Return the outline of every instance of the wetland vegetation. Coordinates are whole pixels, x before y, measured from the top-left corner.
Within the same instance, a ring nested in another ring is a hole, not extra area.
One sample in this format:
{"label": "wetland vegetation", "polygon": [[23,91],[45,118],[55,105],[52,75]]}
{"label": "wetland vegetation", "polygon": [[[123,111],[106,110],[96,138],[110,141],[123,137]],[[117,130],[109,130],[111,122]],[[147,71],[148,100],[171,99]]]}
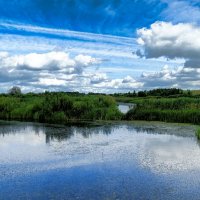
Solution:
{"label": "wetland vegetation", "polygon": [[117,120],[121,119],[122,115],[118,109],[115,99],[113,97],[104,95],[88,95],[77,93],[51,92],[44,92],[46,93],[36,94],[32,93],[24,94],[15,94],[17,95],[9,94],[0,95],[0,119],[13,120],[40,121],[38,122],[64,123],[70,120]]}
{"label": "wetland vegetation", "polygon": [[[182,123],[200,124],[200,94],[196,91],[186,91],[174,88],[170,89],[158,89],[147,91],[132,92],[121,94],[120,93],[111,95],[91,93],[86,94],[75,92],[48,92],[36,94],[32,93],[22,94],[19,90],[12,90],[7,94],[0,94],[0,119],[13,120],[20,120],[57,123],[65,123],[70,121],[83,120],[95,121],[96,120],[137,120],[158,121]],[[118,102],[128,103],[128,105],[135,105],[129,109],[127,113],[122,113],[118,108]]]}

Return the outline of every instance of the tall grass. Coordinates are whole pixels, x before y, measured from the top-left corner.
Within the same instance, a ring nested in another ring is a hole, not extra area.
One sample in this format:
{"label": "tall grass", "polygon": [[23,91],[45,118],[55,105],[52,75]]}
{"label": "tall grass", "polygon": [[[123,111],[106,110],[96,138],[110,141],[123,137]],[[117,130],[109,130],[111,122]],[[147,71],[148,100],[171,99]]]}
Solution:
{"label": "tall grass", "polygon": [[69,120],[116,120],[121,119],[122,114],[118,111],[117,105],[113,97],[108,96],[96,95],[89,95],[71,96],[64,93],[46,93],[42,94],[29,94],[17,96],[13,96],[9,95],[5,96],[0,94],[0,119],[5,119],[26,120],[44,122],[66,122]]}
{"label": "tall grass", "polygon": [[200,99],[198,98],[192,98],[182,97],[180,98],[158,98],[136,99],[132,101],[137,104],[136,108],[131,110],[126,114],[125,119],[130,120],[144,120],[155,121],[176,122],[187,123],[200,124]]}
{"label": "tall grass", "polygon": [[198,127],[196,131],[196,136],[199,141],[200,139],[200,127]]}

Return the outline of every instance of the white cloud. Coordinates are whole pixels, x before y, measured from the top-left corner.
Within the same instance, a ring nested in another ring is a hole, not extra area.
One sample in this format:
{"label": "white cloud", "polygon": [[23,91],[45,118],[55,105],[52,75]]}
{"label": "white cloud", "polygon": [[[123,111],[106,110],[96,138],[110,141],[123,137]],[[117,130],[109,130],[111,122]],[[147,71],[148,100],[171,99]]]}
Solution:
{"label": "white cloud", "polygon": [[182,23],[174,24],[167,22],[157,22],[153,24],[148,28],[143,28],[138,31],[138,43],[143,46],[143,50],[138,51],[138,56],[141,56],[147,59],[155,58],[155,59],[163,57],[172,60],[177,59],[183,59],[183,64],[181,65],[177,63],[178,67],[172,69],[167,64],[160,71],[151,73],[146,73],[144,72],[139,80],[144,83],[144,88],[149,89],[153,88],[166,87],[176,87],[188,89],[197,89],[200,85],[200,34],[200,28],[196,25],[191,24],[187,23]]}
{"label": "white cloud", "polygon": [[52,86],[61,86],[66,84],[66,81],[64,80],[60,80],[56,78],[39,78],[39,82],[38,83],[39,85]]}
{"label": "white cloud", "polygon": [[179,58],[183,58],[186,60],[185,65],[187,67],[200,67],[200,27],[195,26],[191,24],[185,24],[181,23],[174,25],[172,23],[162,22],[157,22],[151,25],[150,29],[143,28],[138,31],[138,43],[144,47],[144,51],[143,55],[147,58],[154,58],[165,57],[170,59]]}
{"label": "white cloud", "polygon": [[170,69],[170,67],[168,66],[164,66],[163,69],[158,72],[150,73],[143,73],[141,77],[140,81],[144,83],[144,88],[150,88],[169,87],[177,87],[186,89],[190,89],[192,88],[194,89],[200,87],[200,69],[196,68],[193,68],[179,67],[175,69]]}
{"label": "white cloud", "polygon": [[80,54],[81,55],[76,56],[74,60],[75,60],[77,65],[86,67],[92,64],[99,64],[100,62],[100,60],[98,60],[90,56],[88,56]]}
{"label": "white cloud", "polygon": [[8,52],[1,51],[0,54],[0,59],[2,59],[8,57]]}
{"label": "white cloud", "polygon": [[92,56],[79,55],[74,58],[70,58],[68,53],[64,52],[60,52],[52,51],[53,52],[41,53],[32,53],[23,55],[19,55],[9,56],[9,54],[5,52],[0,52],[0,68],[12,69],[25,70],[51,70],[49,71],[58,70],[62,70],[66,73],[72,74],[75,73],[81,73],[83,69],[83,67],[87,67],[98,63],[97,59],[90,57]]}
{"label": "white cloud", "polygon": [[120,90],[129,91],[133,89],[141,89],[143,86],[143,82],[139,81],[136,80],[131,77],[128,76],[123,79],[109,79],[105,81],[95,84],[94,85],[95,87],[100,88],[104,88],[109,89],[114,91],[116,89],[120,91],[122,91]]}
{"label": "white cloud", "polygon": [[132,77],[128,75],[129,76],[127,76],[123,79],[122,83],[128,83],[135,82],[135,81]]}
{"label": "white cloud", "polygon": [[[127,38],[75,32],[37,27],[22,26],[20,25],[16,27],[12,25],[11,29],[21,30],[30,33],[29,37],[18,35],[0,34],[1,38],[0,42],[1,50],[10,52],[0,52],[0,79],[1,91],[5,91],[13,85],[18,84],[25,91],[62,90],[66,91],[97,92],[122,92],[153,87],[170,87],[173,85],[188,87],[190,83],[192,87],[198,86],[199,43],[199,27],[189,24],[174,24],[163,22],[153,24],[149,29],[142,29],[138,31],[140,41],[144,48],[144,55],[148,58],[156,58],[148,60],[137,58],[131,53],[138,48],[134,38]],[[148,72],[160,70],[160,66],[167,64],[174,67],[183,63],[185,61],[185,68],[171,70],[172,69],[166,67],[160,71],[153,73],[143,73],[142,77],[138,78],[143,71]],[[175,58],[184,58],[181,61],[173,60]],[[158,57],[165,57],[170,58],[169,62],[165,59]],[[31,33],[41,33],[38,35],[31,35]],[[6,29],[10,28],[4,24]],[[186,83],[181,83],[186,80]],[[47,37],[49,35],[54,37]]]}
{"label": "white cloud", "polygon": [[103,73],[94,67],[93,70],[85,70],[89,67],[95,64],[99,64],[99,60],[91,56],[85,55],[80,54],[72,57],[68,53],[59,51],[60,52],[52,51],[53,52],[41,53],[35,53],[15,55],[11,55],[6,52],[0,52],[0,71],[1,85],[6,84],[10,87],[12,85],[17,85],[21,87],[25,91],[40,91],[48,90],[55,91],[60,90],[64,91],[97,92],[113,92],[119,90],[128,91],[132,89],[137,89],[142,87],[143,83],[137,81],[130,76],[121,79],[117,78],[112,79],[108,77],[106,73]]}
{"label": "white cloud", "polygon": [[104,73],[100,73],[92,75],[90,80],[91,84],[97,84],[102,82],[106,82],[104,81],[108,80],[108,78],[106,74]]}
{"label": "white cloud", "polygon": [[[0,41],[0,46],[1,50],[7,51],[24,52],[36,52],[58,50],[69,50],[78,54],[83,53],[92,54],[98,54],[102,56],[115,57],[125,57],[130,59],[134,58],[131,52],[133,51],[133,46],[137,46],[134,38],[123,37],[107,35],[96,34],[92,33],[88,33],[73,31],[58,29],[54,29],[42,27],[28,25],[9,23],[2,23],[0,20],[0,29],[2,33],[0,33],[1,40]],[[29,33],[29,37],[23,35],[17,32]],[[16,31],[16,34],[13,34],[13,31]],[[9,34],[10,29],[12,34]],[[121,50],[123,47],[123,53]],[[9,33],[4,33],[2,32],[7,32]]]}
{"label": "white cloud", "polygon": [[164,19],[165,20],[170,21],[174,23],[178,23],[182,22],[187,23],[194,23],[199,24],[200,22],[200,9],[197,5],[196,7],[195,4],[200,1],[197,0],[195,3],[195,0],[193,1],[181,0],[161,0],[166,3],[167,3],[167,6],[161,14],[161,15]]}
{"label": "white cloud", "polygon": [[85,77],[83,72],[87,69],[86,68],[99,63],[99,60],[90,56],[81,54],[73,57],[65,52],[61,52],[51,51],[53,52],[41,53],[35,53],[16,55],[11,55],[6,52],[0,52],[0,83],[3,87],[6,83],[9,87],[12,85],[18,85],[25,89],[26,92],[28,88],[32,91],[35,91],[34,87],[37,88],[37,91],[41,91],[43,89],[48,89],[48,86],[53,86],[50,90],[72,90],[69,88],[80,87],[80,84],[83,78],[90,78]]}

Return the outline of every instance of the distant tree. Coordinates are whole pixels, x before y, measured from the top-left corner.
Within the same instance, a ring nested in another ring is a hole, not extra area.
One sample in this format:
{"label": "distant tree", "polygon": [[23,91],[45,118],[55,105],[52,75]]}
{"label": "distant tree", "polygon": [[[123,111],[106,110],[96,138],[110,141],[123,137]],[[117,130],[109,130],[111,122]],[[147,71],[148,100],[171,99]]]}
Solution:
{"label": "distant tree", "polygon": [[138,97],[146,97],[147,96],[146,91],[139,91],[138,93]]}
{"label": "distant tree", "polygon": [[187,95],[190,96],[192,95],[192,92],[189,90],[187,90]]}
{"label": "distant tree", "polygon": [[16,86],[13,86],[8,92],[9,94],[14,95],[18,95],[22,94],[20,87]]}

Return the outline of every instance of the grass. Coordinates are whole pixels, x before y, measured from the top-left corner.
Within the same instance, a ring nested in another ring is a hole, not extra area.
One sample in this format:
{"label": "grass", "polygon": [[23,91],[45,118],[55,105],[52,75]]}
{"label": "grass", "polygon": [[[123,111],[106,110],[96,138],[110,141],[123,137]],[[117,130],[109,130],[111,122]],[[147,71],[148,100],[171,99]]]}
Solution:
{"label": "grass", "polygon": [[127,120],[137,120],[158,121],[170,122],[181,123],[185,123],[200,124],[200,98],[192,97],[167,98],[148,98],[144,97],[146,98],[136,98],[128,101],[131,103],[135,103],[137,105],[135,109],[130,110],[125,116],[124,118]]}
{"label": "grass", "polygon": [[[165,97],[157,96],[147,96],[139,97],[139,95],[132,97],[124,95],[117,95],[113,96],[102,94],[87,94],[75,93],[53,92],[46,92],[44,93],[36,94],[32,93],[15,95],[3,94],[0,95],[0,119],[7,120],[15,120],[32,121],[56,123],[65,123],[71,121],[89,120],[93,121],[98,120],[136,120],[157,121],[181,123],[185,123],[200,124],[200,96],[196,95],[191,95],[191,92],[183,92],[177,95],[186,95],[184,96],[175,96],[170,93],[170,95]],[[120,102],[137,104],[136,106],[124,115],[118,110],[116,101]],[[160,92],[159,95],[165,92],[167,95],[170,90],[165,89],[165,90],[148,91],[153,94]],[[195,90],[195,94],[199,93]],[[171,92],[174,92],[173,88]],[[148,92],[144,93],[148,95]]]}
{"label": "grass", "polygon": [[195,134],[196,134],[197,139],[200,140],[200,127],[198,127]]}
{"label": "grass", "polygon": [[69,121],[84,120],[120,120],[122,116],[117,107],[117,103],[113,97],[105,95],[72,95],[60,92],[54,93],[47,92],[49,93],[33,94],[25,94],[16,96],[14,95],[0,95],[0,119],[9,120],[37,121],[40,122],[61,123],[65,123]]}

